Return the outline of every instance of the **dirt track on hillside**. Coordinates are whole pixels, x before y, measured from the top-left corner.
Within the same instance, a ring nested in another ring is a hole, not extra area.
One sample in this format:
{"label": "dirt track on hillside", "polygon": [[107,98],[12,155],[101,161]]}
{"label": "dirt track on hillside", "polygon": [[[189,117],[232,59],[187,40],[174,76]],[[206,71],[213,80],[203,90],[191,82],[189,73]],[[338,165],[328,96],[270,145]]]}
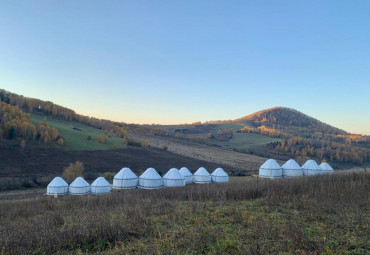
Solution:
{"label": "dirt track on hillside", "polygon": [[151,136],[147,136],[135,134],[129,134],[129,136],[135,140],[148,140],[151,147],[154,147],[162,149],[166,146],[168,151],[181,155],[188,157],[213,163],[225,165],[232,169],[239,170],[244,172],[249,171],[257,171],[261,165],[266,159],[261,157],[218,148],[177,139],[163,137]]}

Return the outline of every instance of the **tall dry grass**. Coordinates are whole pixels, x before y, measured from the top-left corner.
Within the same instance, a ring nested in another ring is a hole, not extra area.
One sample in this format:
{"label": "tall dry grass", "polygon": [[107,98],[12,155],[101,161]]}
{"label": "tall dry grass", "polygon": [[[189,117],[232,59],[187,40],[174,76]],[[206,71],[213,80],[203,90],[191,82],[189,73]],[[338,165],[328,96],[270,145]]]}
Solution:
{"label": "tall dry grass", "polygon": [[[278,210],[284,204],[284,210],[288,209],[299,211],[309,205],[309,209],[305,211],[306,217],[315,220],[325,213],[337,214],[338,220],[345,222],[349,220],[339,212],[347,210],[358,210],[360,215],[368,213],[370,175],[366,173],[348,173],[292,179],[270,180],[257,179],[238,181],[222,184],[200,185],[191,185],[180,188],[170,188],[158,190],[130,190],[112,193],[108,195],[79,197],[72,196],[60,197],[56,199],[49,197],[40,197],[26,200],[0,201],[0,254],[34,254],[67,253],[79,250],[87,252],[95,252],[113,249],[116,242],[131,240],[150,240],[155,237],[158,227],[153,218],[164,216],[171,222],[181,221],[179,206],[186,206],[186,216],[190,217],[206,207],[210,203],[219,203],[229,207],[234,224],[243,224],[244,216],[232,207],[239,202],[258,199],[271,210]],[[295,244],[308,250],[314,251],[319,248],[305,240],[296,224],[288,225],[286,231]],[[203,238],[192,239],[188,244],[197,254],[206,242],[213,242],[217,236],[209,235]],[[257,242],[255,247],[244,251],[254,253],[262,252]],[[264,229],[262,224],[256,232],[257,237]],[[187,233],[180,238],[187,239]],[[168,253],[174,251],[169,248]]]}

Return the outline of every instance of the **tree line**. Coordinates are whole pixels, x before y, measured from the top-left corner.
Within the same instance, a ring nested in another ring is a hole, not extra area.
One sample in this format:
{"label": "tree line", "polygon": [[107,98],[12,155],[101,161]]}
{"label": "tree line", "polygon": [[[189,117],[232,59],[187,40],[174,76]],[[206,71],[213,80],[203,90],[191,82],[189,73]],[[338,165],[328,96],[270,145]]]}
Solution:
{"label": "tree line", "polygon": [[274,150],[279,153],[285,153],[297,158],[301,158],[303,161],[309,158],[315,158],[320,161],[327,160],[334,161],[342,163],[350,163],[361,164],[365,162],[370,160],[370,150],[366,148],[362,148],[349,145],[351,144],[343,144],[326,140],[309,139],[298,137],[292,137],[288,139],[285,139],[278,143],[274,146]]}
{"label": "tree line", "polygon": [[321,161],[324,160],[336,161],[342,163],[350,163],[361,164],[370,160],[370,149],[359,147],[354,145],[360,142],[365,142],[368,140],[364,136],[345,134],[331,134],[319,132],[315,132],[307,138],[298,136],[291,136],[288,132],[274,129],[263,126],[257,128],[249,127],[244,127],[237,131],[240,133],[255,133],[277,138],[283,138],[281,142],[274,143],[273,152],[280,154],[286,154],[304,160],[311,157]]}
{"label": "tree line", "polygon": [[12,106],[16,106],[20,109],[29,113],[40,113],[68,121],[73,121],[96,128],[104,130],[106,135],[111,136],[115,135],[118,137],[124,138],[130,132],[147,135],[156,135],[169,136],[168,132],[162,129],[143,125],[129,124],[121,122],[117,122],[81,115],[70,109],[53,103],[49,101],[45,101],[38,99],[26,97],[9,92],[2,89],[0,91],[0,101],[1,101]]}
{"label": "tree line", "polygon": [[23,112],[18,106],[14,106],[1,102],[0,103],[0,139],[4,138],[9,139],[21,138],[25,140],[33,140],[38,141],[41,143],[48,144],[54,142],[63,145],[64,141],[62,137],[60,137],[57,129],[49,126],[45,123],[37,123],[37,125],[34,125],[31,120],[30,115]]}

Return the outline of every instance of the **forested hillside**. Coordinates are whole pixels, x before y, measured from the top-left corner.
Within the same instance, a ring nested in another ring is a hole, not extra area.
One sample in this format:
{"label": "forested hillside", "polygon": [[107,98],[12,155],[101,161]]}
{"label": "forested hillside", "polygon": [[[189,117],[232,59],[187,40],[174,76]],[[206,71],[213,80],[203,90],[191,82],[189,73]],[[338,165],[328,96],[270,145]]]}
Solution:
{"label": "forested hillside", "polygon": [[320,161],[324,160],[341,163],[350,163],[361,164],[370,160],[369,139],[365,136],[349,134],[345,131],[331,126],[293,109],[282,107],[276,107],[252,114],[237,120],[239,122],[244,123],[244,127],[236,131],[239,133],[253,133],[266,135],[271,137],[284,138],[279,142],[273,143],[264,151],[257,151],[259,155],[268,156],[271,154],[284,156],[285,155],[296,158],[298,161],[303,162],[309,158],[314,158]]}
{"label": "forested hillside", "polygon": [[[104,131],[103,135],[97,138],[99,143],[104,143],[105,137],[116,137],[122,139],[124,144],[135,143],[128,135],[133,133],[151,136],[164,136],[199,143],[224,147],[246,153],[252,153],[266,157],[276,157],[284,160],[290,156],[302,162],[309,158],[313,158],[319,161],[326,160],[339,163],[361,164],[370,161],[370,142],[367,136],[354,135],[324,123],[293,109],[282,107],[277,107],[261,111],[236,120],[219,124],[213,123],[192,123],[195,125],[182,125],[171,128],[159,125],[137,125],[111,121],[77,114],[73,110],[55,104],[51,102],[22,96],[0,89],[1,110],[2,108],[0,138],[12,139],[18,137],[27,140],[36,140],[45,144],[55,142],[59,144],[68,143],[64,137],[60,137],[57,129],[49,127],[46,122],[39,122],[32,124],[28,113],[35,113],[46,117],[50,116],[54,118],[71,122],[75,122]],[[261,135],[276,138],[266,145],[264,144],[256,147],[240,146],[248,143],[252,137],[241,135],[247,133]],[[239,134],[234,136],[235,132]]]}
{"label": "forested hillside", "polygon": [[315,134],[320,133],[324,134],[345,135],[349,135],[346,131],[336,128],[291,108],[281,107],[276,107],[264,110],[263,110],[241,118],[234,121],[243,122],[253,127],[257,127],[264,126],[270,128],[287,132],[291,135],[297,135],[305,137],[309,137]]}
{"label": "forested hillside", "polygon": [[45,123],[39,123],[35,126],[32,122],[29,114],[24,113],[23,111],[16,106],[14,106],[1,102],[0,103],[0,139],[4,138],[9,139],[19,138],[24,139],[21,141],[30,140],[35,140],[41,143],[48,144],[53,142],[57,142],[58,144],[62,145],[64,141],[58,134],[58,130],[49,126]]}
{"label": "forested hillside", "polygon": [[115,135],[122,138],[126,136],[128,132],[133,132],[143,134],[153,135],[157,134],[161,134],[165,135],[166,133],[163,129],[150,127],[141,125],[129,124],[96,118],[88,116],[81,115],[70,109],[53,103],[54,102],[40,100],[38,99],[26,97],[19,95],[0,89],[0,100],[3,102],[12,106],[16,106],[20,109],[29,113],[34,113],[32,112],[43,114],[46,116],[51,116],[62,119],[68,121],[74,121],[86,125],[100,129],[103,129],[106,133],[111,135]]}

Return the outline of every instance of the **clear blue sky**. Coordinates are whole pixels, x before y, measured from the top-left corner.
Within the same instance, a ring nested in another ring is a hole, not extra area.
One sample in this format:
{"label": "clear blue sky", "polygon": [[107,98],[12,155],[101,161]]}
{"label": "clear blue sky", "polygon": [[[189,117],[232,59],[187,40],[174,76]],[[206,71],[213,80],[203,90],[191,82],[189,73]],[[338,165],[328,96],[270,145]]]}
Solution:
{"label": "clear blue sky", "polygon": [[155,1],[77,1],[2,1],[0,11],[0,87],[13,92],[54,102],[73,109],[82,114],[132,123],[178,123],[237,118],[272,106],[285,106],[294,108],[334,126],[356,133],[370,134],[370,1],[321,1],[198,1],[181,0]]}

